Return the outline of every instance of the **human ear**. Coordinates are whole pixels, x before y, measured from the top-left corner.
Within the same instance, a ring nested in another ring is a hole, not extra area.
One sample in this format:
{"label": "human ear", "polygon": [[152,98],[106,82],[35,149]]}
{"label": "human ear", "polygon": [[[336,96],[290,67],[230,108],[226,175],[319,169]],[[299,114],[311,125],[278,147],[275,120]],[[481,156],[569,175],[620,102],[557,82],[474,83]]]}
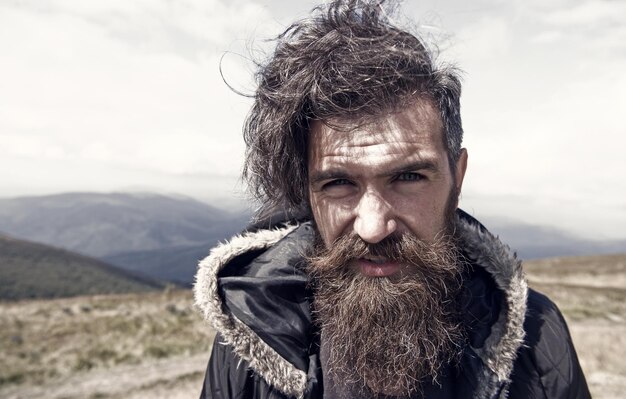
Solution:
{"label": "human ear", "polygon": [[456,161],[455,176],[455,180],[456,190],[457,194],[460,194],[465,174],[467,167],[468,154],[466,149],[462,147],[458,160]]}

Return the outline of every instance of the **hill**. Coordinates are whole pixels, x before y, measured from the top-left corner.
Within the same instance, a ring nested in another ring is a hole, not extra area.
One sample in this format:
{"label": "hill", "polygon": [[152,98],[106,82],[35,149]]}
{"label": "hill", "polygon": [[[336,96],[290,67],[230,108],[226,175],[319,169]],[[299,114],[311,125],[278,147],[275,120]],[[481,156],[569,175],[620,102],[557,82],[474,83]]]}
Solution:
{"label": "hill", "polygon": [[[0,231],[15,237],[46,244],[91,256],[132,272],[138,272],[154,279],[188,285],[192,282],[198,263],[218,241],[224,240],[243,229],[251,216],[246,213],[232,213],[186,197],[147,193],[68,193],[47,196],[0,199]],[[490,217],[480,218],[490,231],[498,235],[524,259],[591,254],[626,252],[626,241],[595,241],[575,236],[551,227],[529,225],[515,220]]]}
{"label": "hill", "polygon": [[517,220],[494,217],[483,217],[479,220],[494,234],[498,235],[503,241],[517,252],[519,256],[525,259],[540,259],[556,257],[565,257],[622,253],[626,253],[626,240],[592,240],[577,236],[553,227],[528,224]]}
{"label": "hill", "polygon": [[101,258],[105,261],[130,271],[135,271],[152,277],[161,281],[168,281],[187,286],[191,286],[197,269],[198,262],[209,254],[210,249],[216,245],[219,240],[215,240],[204,244],[190,246],[131,252],[118,254]]}
{"label": "hill", "polygon": [[248,215],[236,215],[189,198],[146,193],[66,193],[55,195],[0,199],[0,231],[11,236],[55,246],[98,258],[122,253],[197,245],[222,239],[242,229],[248,219]]}
{"label": "hill", "polygon": [[[184,269],[195,266],[195,257],[200,253],[207,254],[204,248],[225,239],[242,230],[250,219],[250,213],[232,213],[187,197],[147,193],[66,193],[54,195],[0,199],[0,231],[12,236],[46,244],[110,261],[115,260],[122,268],[143,264],[144,258],[154,265],[159,255],[169,256],[168,250],[193,252],[191,264],[186,259]],[[498,235],[524,259],[533,259],[560,256],[572,256],[626,252],[626,240],[594,240],[576,236],[551,226],[531,225],[518,220],[484,215],[478,219],[493,233]],[[152,266],[153,269],[165,270],[173,266],[170,261],[160,266]],[[179,280],[187,277],[176,276]],[[159,271],[154,276],[164,274]]]}
{"label": "hill", "polygon": [[150,291],[162,288],[162,285],[146,278],[142,278],[98,260],[64,250],[0,235],[0,300],[14,300],[34,298],[53,298],[86,295]]}

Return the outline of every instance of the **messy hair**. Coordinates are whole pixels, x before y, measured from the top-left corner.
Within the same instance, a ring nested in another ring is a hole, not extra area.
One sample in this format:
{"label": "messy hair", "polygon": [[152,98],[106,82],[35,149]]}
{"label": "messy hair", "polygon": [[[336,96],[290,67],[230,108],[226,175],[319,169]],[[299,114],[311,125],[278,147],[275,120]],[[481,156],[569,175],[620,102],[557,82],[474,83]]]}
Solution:
{"label": "messy hair", "polygon": [[292,24],[276,39],[277,45],[269,61],[259,65],[256,77],[258,85],[253,104],[244,126],[244,137],[247,147],[243,175],[251,192],[262,205],[256,217],[263,217],[280,210],[289,213],[308,213],[307,145],[310,125],[315,120],[326,122],[339,119],[359,120],[375,118],[400,109],[419,99],[431,101],[438,109],[444,128],[444,141],[452,171],[461,151],[462,129],[460,114],[460,81],[456,70],[450,67],[435,65],[434,55],[418,37],[394,25],[388,18],[395,5],[383,0],[337,0],[332,3],[315,8],[310,17]]}

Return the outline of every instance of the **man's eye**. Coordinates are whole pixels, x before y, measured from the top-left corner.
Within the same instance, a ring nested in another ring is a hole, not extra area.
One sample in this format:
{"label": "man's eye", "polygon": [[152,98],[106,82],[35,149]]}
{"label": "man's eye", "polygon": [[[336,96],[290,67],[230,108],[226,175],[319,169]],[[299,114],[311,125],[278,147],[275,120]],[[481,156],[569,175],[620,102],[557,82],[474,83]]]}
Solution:
{"label": "man's eye", "polygon": [[339,186],[348,185],[352,183],[349,180],[345,179],[336,179],[328,182],[323,185],[323,188],[329,188]]}
{"label": "man's eye", "polygon": [[418,181],[424,178],[421,174],[413,172],[405,172],[400,174],[394,179],[397,181]]}

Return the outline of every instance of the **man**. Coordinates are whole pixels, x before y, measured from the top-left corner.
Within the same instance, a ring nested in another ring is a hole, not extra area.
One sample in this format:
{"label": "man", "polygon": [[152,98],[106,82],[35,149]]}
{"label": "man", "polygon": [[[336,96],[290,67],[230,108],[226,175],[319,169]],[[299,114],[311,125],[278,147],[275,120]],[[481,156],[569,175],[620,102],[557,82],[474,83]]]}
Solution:
{"label": "man", "polygon": [[194,290],[197,304],[217,331],[201,397],[222,398],[358,398],[371,397],[446,398],[589,398],[589,392],[565,323],[557,307],[544,296],[527,288],[519,262],[511,251],[479,223],[457,207],[467,163],[467,151],[461,147],[462,131],[459,109],[460,83],[453,69],[435,66],[432,54],[417,37],[390,24],[385,6],[369,1],[338,1],[316,10],[310,18],[292,25],[280,36],[273,57],[258,72],[259,87],[245,129],[247,155],[244,176],[263,206],[259,213],[260,222],[226,244],[218,246],[201,262]]}

